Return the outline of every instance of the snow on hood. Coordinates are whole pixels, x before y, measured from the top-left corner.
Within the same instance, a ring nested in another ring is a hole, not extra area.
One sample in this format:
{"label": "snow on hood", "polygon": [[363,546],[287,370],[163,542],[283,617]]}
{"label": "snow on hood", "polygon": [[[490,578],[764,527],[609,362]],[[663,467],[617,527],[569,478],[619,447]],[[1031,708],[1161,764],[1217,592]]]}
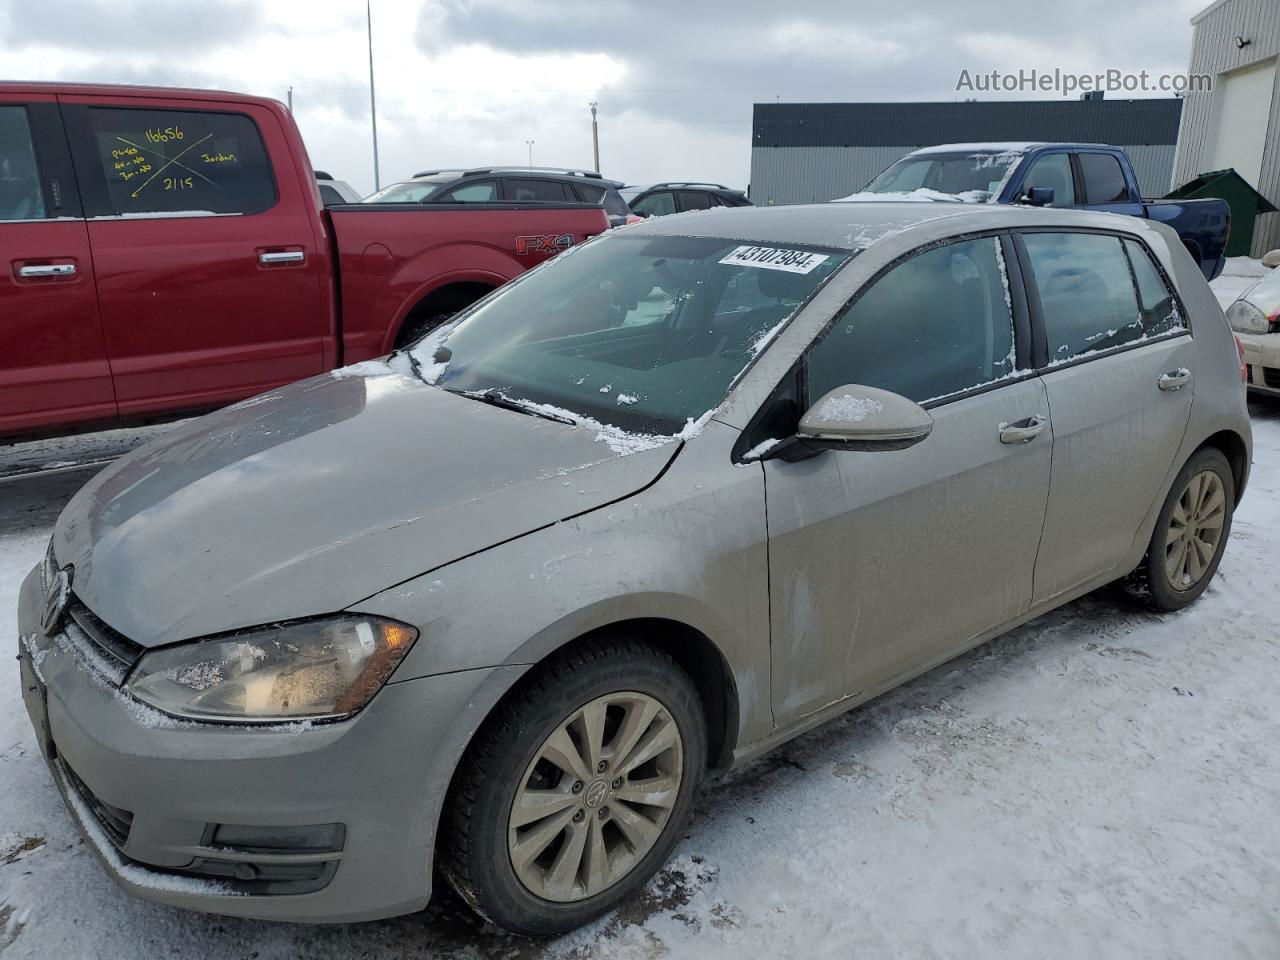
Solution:
{"label": "snow on hood", "polygon": [[984,203],[989,201],[992,193],[982,190],[971,190],[953,194],[922,187],[908,192],[874,192],[860,191],[829,202],[945,202]]}
{"label": "snow on hood", "polygon": [[102,471],[70,501],[54,529],[58,563],[74,565],[73,589],[89,608],[132,641],[151,646],[266,622],[338,611],[395,584],[495,544],[628,496],[652,482],[679,449],[669,440],[626,456],[596,440],[594,430],[524,415],[435,389],[376,362],[298,383],[180,426]]}

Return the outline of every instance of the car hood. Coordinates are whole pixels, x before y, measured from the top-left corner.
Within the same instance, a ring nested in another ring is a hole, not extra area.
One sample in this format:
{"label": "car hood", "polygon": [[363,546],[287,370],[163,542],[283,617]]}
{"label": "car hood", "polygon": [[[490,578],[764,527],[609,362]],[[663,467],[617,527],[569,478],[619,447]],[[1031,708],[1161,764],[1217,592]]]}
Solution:
{"label": "car hood", "polygon": [[[138,644],[150,646],[278,620],[337,611],[412,577],[533,530],[626,497],[654,481],[680,447],[675,442],[622,456],[589,429],[540,419],[448,393],[374,363],[292,385],[183,425],[104,469],[70,501],[55,527],[54,548],[59,565],[73,565],[73,592],[103,621]],[[495,570],[495,588],[506,573]]]}

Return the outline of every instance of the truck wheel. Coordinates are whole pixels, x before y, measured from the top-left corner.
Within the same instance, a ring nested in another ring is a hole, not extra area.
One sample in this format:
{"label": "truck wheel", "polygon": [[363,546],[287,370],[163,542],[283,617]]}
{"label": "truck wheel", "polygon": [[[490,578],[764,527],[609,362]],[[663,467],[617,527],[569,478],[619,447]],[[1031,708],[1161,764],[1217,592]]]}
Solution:
{"label": "truck wheel", "polygon": [[407,346],[419,340],[448,321],[456,311],[433,314],[419,318],[412,318],[406,322],[396,339],[396,348],[399,349]]}
{"label": "truck wheel", "polygon": [[481,729],[456,775],[441,828],[441,867],[453,887],[481,916],[513,933],[536,937],[566,932],[603,915],[638,890],[661,867],[690,818],[695,791],[706,762],[706,729],[702,705],[691,679],[668,655],[630,639],[608,639],[585,645],[536,669],[514,697]]}
{"label": "truck wheel", "polygon": [[1173,611],[1189,605],[1202,594],[1215,574],[1229,537],[1235,501],[1234,477],[1226,457],[1216,448],[1203,448],[1193,455],[1177,476],[1156,522],[1148,549],[1139,566],[1127,579],[1126,588],[1148,606],[1159,611]]}

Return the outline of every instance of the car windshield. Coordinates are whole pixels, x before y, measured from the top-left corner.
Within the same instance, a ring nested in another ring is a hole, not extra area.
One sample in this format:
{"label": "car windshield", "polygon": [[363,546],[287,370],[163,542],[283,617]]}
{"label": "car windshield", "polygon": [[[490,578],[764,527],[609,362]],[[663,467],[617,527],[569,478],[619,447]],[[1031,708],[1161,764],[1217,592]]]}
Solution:
{"label": "car windshield", "polygon": [[450,391],[545,405],[547,412],[576,420],[588,419],[630,433],[671,436],[716,407],[739,375],[802,304],[850,256],[850,252],[800,244],[761,245],[721,239],[666,236],[630,236],[610,234],[559,255],[474,308],[451,327],[428,336],[410,349],[426,379]]}
{"label": "car windshield", "polygon": [[365,198],[364,203],[414,203],[421,202],[438,189],[442,183],[449,182],[457,177],[440,177],[438,178],[423,178],[391,184]]}
{"label": "car windshield", "polygon": [[951,195],[962,195],[963,199],[986,199],[997,192],[1010,169],[1020,157],[1019,153],[987,153],[971,154],[931,154],[905,157],[888,167],[868,184],[863,193],[908,193],[923,189]]}

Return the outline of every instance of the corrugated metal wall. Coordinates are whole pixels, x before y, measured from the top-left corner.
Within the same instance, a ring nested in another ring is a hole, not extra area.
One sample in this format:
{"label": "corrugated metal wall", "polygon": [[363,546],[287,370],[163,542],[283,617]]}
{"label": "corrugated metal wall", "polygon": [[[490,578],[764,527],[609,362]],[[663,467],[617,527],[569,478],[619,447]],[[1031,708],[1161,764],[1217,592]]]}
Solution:
{"label": "corrugated metal wall", "polygon": [[[1224,0],[1197,15],[1195,24],[1189,73],[1218,75],[1280,56],[1280,0]],[[1183,183],[1205,170],[1203,165],[1211,155],[1207,142],[1212,133],[1214,97],[1212,93],[1200,92],[1187,94],[1183,113],[1175,178],[1176,183]],[[1278,70],[1269,117],[1259,117],[1257,122],[1269,124],[1258,190],[1273,203],[1280,207],[1280,74]],[[1260,218],[1255,231],[1253,253],[1257,257],[1271,249],[1280,248],[1280,214],[1269,214]],[[1248,38],[1251,42],[1241,49],[1235,45],[1236,36]]]}
{"label": "corrugated metal wall", "polygon": [[[805,146],[801,147],[756,147],[752,152],[750,188],[750,198],[758,205],[821,202],[847,195],[860,189],[885,167],[917,147],[913,146],[878,146],[856,147],[828,146]],[[1124,147],[1130,157],[1144,195],[1162,197],[1170,188],[1175,149],[1173,145],[1133,145]]]}

